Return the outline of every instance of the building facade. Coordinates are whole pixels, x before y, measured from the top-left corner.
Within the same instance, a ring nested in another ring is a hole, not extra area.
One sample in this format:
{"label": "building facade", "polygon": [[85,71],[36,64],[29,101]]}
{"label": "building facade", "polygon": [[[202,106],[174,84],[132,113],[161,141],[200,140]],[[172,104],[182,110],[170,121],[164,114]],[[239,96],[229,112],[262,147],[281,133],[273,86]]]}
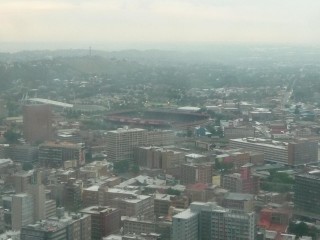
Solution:
{"label": "building facade", "polygon": [[248,138],[244,139],[230,139],[230,146],[236,148],[242,148],[246,150],[260,152],[264,153],[264,160],[266,161],[279,163],[292,166],[297,166],[306,164],[315,163],[318,161],[318,142],[313,140],[301,139],[296,139],[293,141],[287,143],[285,142],[274,141],[269,139]]}
{"label": "building facade", "polygon": [[108,131],[106,138],[107,142],[107,154],[110,161],[133,160],[133,151],[134,147],[141,146],[147,143],[147,132],[145,129],[135,128],[131,129],[127,128],[122,128],[112,131]]}
{"label": "building facade", "polygon": [[23,134],[26,141],[32,143],[49,140],[52,138],[53,131],[52,126],[52,113],[50,105],[42,104],[36,104],[34,105],[25,105],[23,108]]}
{"label": "building facade", "polygon": [[99,240],[103,238],[101,237],[104,237],[113,233],[117,233],[120,229],[120,212],[118,209],[105,206],[92,206],[81,210],[81,213],[87,214],[91,216],[91,239],[94,240]]}
{"label": "building facade", "polygon": [[294,193],[294,210],[295,214],[306,217],[313,218],[320,220],[320,201],[319,203],[320,195],[320,170],[316,170],[308,173],[295,176]]}

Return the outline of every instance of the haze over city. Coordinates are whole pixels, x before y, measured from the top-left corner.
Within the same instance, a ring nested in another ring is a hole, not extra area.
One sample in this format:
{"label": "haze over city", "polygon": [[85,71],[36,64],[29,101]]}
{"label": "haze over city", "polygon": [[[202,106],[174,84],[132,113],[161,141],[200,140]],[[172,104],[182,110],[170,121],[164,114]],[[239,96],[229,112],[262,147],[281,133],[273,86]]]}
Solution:
{"label": "haze over city", "polygon": [[62,0],[1,0],[0,17],[1,24],[0,35],[1,43],[0,50],[14,50],[33,49],[82,48],[92,45],[105,50],[125,48],[170,48],[174,48],[182,43],[220,43],[281,44],[316,45],[320,39],[320,2],[315,0],[283,0],[279,1],[275,0],[268,1],[244,0],[140,0],[133,1],[123,0],[94,0],[90,1]]}
{"label": "haze over city", "polygon": [[0,0],[0,240],[244,240],[320,240],[320,13],[320,0],[46,0]]}

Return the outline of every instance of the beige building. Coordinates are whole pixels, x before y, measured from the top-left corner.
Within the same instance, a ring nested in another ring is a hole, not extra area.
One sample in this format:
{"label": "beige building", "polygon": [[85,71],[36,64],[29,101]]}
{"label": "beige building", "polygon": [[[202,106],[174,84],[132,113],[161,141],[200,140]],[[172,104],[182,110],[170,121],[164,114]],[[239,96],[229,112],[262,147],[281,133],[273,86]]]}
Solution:
{"label": "beige building", "polygon": [[175,141],[175,135],[173,131],[171,130],[155,130],[153,131],[149,131],[147,137],[147,141],[149,145],[162,146],[174,145]]}
{"label": "beige building", "polygon": [[120,223],[121,219],[120,217],[120,213],[118,209],[106,206],[91,206],[82,210],[81,209],[81,213],[87,214],[91,216],[91,239],[94,240],[101,240],[103,236],[104,237],[109,235],[113,233],[117,233],[120,229]]}
{"label": "beige building", "polygon": [[110,206],[115,208],[119,208],[121,216],[140,216],[144,218],[145,219],[153,219],[154,213],[154,200],[153,196],[143,195],[136,195],[126,198],[115,198],[110,201]]}
{"label": "beige building", "polygon": [[239,139],[230,139],[230,147],[237,148],[242,148],[251,151],[260,152],[264,154],[264,160],[266,161],[279,163],[288,165],[292,166],[296,166],[319,162],[318,161],[318,142],[313,140],[303,139],[297,139],[293,141],[288,142],[284,142],[276,141],[270,139],[248,138]]}
{"label": "beige building", "polygon": [[19,230],[24,226],[34,223],[34,204],[32,196],[28,194],[24,193],[19,193],[21,194],[17,194],[12,197],[12,229],[15,230]]}
{"label": "beige building", "polygon": [[46,141],[51,139],[53,134],[52,125],[52,113],[50,105],[40,104],[36,104],[34,105],[27,105],[23,107],[23,134],[25,139],[29,142],[33,143],[39,141]]}
{"label": "beige building", "polygon": [[148,147],[136,147],[134,150],[134,159],[138,164],[139,166],[146,167],[152,169],[164,169],[164,170],[177,168],[184,162],[185,154],[181,152],[168,149],[159,147],[154,147],[150,146]]}
{"label": "beige building", "polygon": [[45,213],[46,211],[46,202],[45,189],[44,185],[40,184],[31,184],[28,189],[28,193],[32,196],[34,204],[34,209],[33,207],[34,213],[34,221],[37,221],[45,219],[46,215]]}
{"label": "beige building", "polygon": [[181,182],[184,184],[205,183],[212,184],[212,175],[213,167],[211,163],[208,163],[204,164],[185,164],[181,165]]}
{"label": "beige building", "polygon": [[107,142],[107,151],[108,159],[112,161],[131,160],[133,159],[133,151],[134,147],[141,146],[147,143],[148,135],[147,137],[147,132],[145,129],[135,128],[131,129],[127,128],[120,128],[113,131],[108,131],[106,138]]}

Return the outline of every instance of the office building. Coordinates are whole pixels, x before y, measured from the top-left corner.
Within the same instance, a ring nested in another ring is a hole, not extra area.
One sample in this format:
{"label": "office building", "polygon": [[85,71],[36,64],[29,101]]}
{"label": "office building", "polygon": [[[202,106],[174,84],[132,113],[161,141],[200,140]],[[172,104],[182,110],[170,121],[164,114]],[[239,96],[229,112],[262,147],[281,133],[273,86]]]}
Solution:
{"label": "office building", "polygon": [[50,140],[52,137],[53,132],[52,127],[52,113],[50,105],[40,104],[36,105],[25,105],[23,108],[23,135],[27,142],[33,143],[38,142]]}
{"label": "office building", "polygon": [[22,227],[26,225],[31,224],[34,222],[34,204],[32,196],[28,194],[24,193],[19,193],[21,194],[17,194],[12,197],[12,229],[15,230],[20,230],[21,228]]}
{"label": "office building", "polygon": [[24,163],[28,162],[29,163],[36,162],[38,159],[38,148],[37,146],[33,146],[29,144],[17,145],[13,144],[15,145],[10,145],[7,150],[7,156],[11,159],[17,162]]}
{"label": "office building", "polygon": [[268,139],[250,138],[230,139],[230,147],[237,148],[242,148],[246,150],[259,152],[264,153],[264,160],[270,162],[274,162],[291,166],[296,166],[319,162],[318,161],[318,142],[313,140],[301,139],[297,139],[288,143],[276,141]]}
{"label": "office building", "polygon": [[81,210],[80,212],[91,216],[91,239],[94,240],[99,240],[103,237],[107,236],[113,233],[117,233],[120,229],[120,225],[121,221],[120,212],[118,209],[109,207],[107,206],[92,206]]}
{"label": "office building", "polygon": [[123,128],[120,128],[116,130],[112,131],[108,131],[106,136],[107,144],[107,151],[108,159],[112,161],[133,160],[133,148],[147,144],[147,132],[145,129],[135,128],[130,129],[127,127]]}
{"label": "office building", "polygon": [[64,162],[68,161],[69,160],[75,160],[77,164],[75,165],[80,166],[81,166],[85,164],[85,154],[84,145],[82,144],[78,144],[63,142],[47,142],[45,143],[40,145],[39,148],[39,154],[38,158],[41,165],[46,167],[50,167],[57,168],[64,166]]}
{"label": "office building", "polygon": [[315,219],[320,220],[320,200],[319,202],[320,196],[320,170],[315,170],[304,174],[300,174],[295,176],[294,192],[294,213],[297,215]]}
{"label": "office building", "polygon": [[30,184],[28,188],[28,193],[32,196],[34,205],[33,209],[34,211],[33,216],[34,214],[34,221],[37,221],[45,219],[46,215],[46,202],[45,189],[44,185],[40,184]]}

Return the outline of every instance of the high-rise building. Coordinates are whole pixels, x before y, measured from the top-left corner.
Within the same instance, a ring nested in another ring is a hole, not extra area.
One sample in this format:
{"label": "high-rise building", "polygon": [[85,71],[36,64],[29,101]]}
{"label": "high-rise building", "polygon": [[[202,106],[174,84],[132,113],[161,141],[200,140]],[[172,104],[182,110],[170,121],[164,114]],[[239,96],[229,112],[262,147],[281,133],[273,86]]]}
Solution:
{"label": "high-rise building", "polygon": [[320,170],[316,170],[308,172],[310,173],[295,175],[294,194],[294,214],[315,219],[320,220],[320,201],[319,203],[320,195]]}
{"label": "high-rise building", "polygon": [[127,128],[122,128],[112,131],[108,131],[106,138],[107,140],[107,149],[108,159],[112,161],[131,160],[133,159],[133,151],[134,147],[140,146],[146,144],[147,144],[147,132],[145,129],[135,128],[130,129],[126,127]]}
{"label": "high-rise building", "polygon": [[28,193],[32,196],[34,205],[33,211],[34,209],[34,221],[37,221],[45,219],[46,202],[45,189],[44,185],[40,184],[30,184],[28,188]]}
{"label": "high-rise building", "polygon": [[113,233],[117,233],[120,229],[120,223],[121,219],[120,216],[120,212],[118,209],[105,206],[92,206],[81,210],[81,213],[91,215],[91,239],[94,240],[99,240],[103,237],[107,236]]}
{"label": "high-rise building", "polygon": [[45,104],[38,104],[36,105],[25,105],[23,108],[23,133],[24,137],[28,142],[32,143],[40,141],[45,141],[51,139],[53,133],[52,126],[52,112],[50,106]]}
{"label": "high-rise building", "polygon": [[15,230],[20,230],[21,228],[22,227],[26,225],[31,224],[34,222],[34,204],[32,196],[28,194],[24,193],[19,193],[21,194],[17,194],[12,197],[12,229]]}

